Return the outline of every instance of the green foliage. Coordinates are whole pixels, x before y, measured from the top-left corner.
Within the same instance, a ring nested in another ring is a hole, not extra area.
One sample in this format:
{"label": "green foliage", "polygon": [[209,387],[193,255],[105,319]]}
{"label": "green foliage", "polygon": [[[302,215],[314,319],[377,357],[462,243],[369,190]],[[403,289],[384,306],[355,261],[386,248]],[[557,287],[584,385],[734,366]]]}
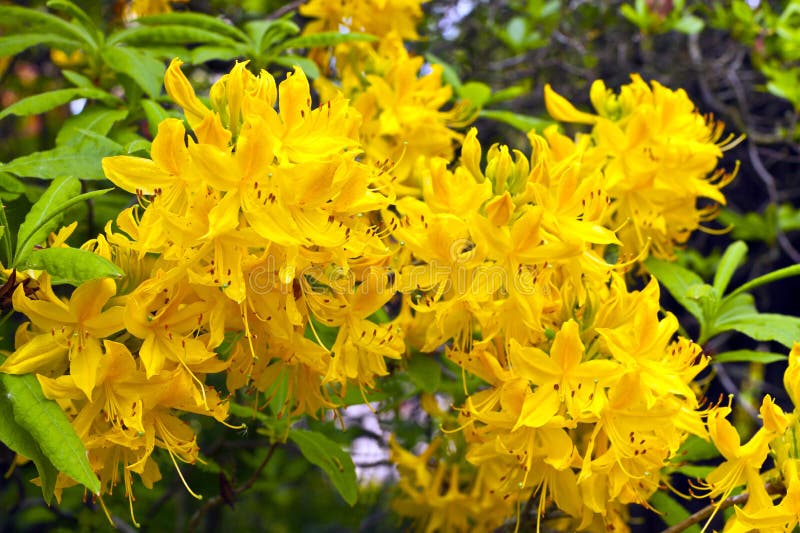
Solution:
{"label": "green foliage", "polygon": [[332,441],[322,434],[317,432],[298,429],[292,429],[289,433],[289,439],[296,444],[305,458],[310,462],[318,466],[326,473],[336,489],[345,501],[351,506],[355,505],[358,498],[358,491],[356,481],[355,468],[351,457],[336,442]]}
{"label": "green foliage", "polygon": [[55,482],[52,466],[82,484],[94,494],[100,494],[100,484],[89,463],[85,448],[63,411],[55,402],[44,397],[37,379],[31,375],[17,376],[6,374],[0,374],[5,399],[11,406],[11,414],[6,406],[0,412],[3,419],[2,426],[9,434],[14,444],[26,447],[34,456],[38,455],[35,448],[30,447],[30,440],[35,441],[41,451],[37,464],[40,474],[46,481],[42,490],[48,489],[46,496],[48,500]]}
{"label": "green foliage", "polygon": [[784,268],[753,279],[727,294],[725,292],[733,274],[745,258],[748,249],[743,242],[737,241],[728,247],[718,264],[712,285],[707,284],[695,273],[677,264],[649,257],[645,263],[647,268],[682,306],[697,319],[700,327],[697,342],[704,344],[713,337],[727,331],[737,331],[759,341],[776,341],[789,348],[800,338],[800,318],[792,316],[770,313],[759,313],[755,307],[753,296],[747,292],[760,286],[789,277],[800,275],[800,265]]}
{"label": "green foliage", "polygon": [[51,274],[53,284],[68,284],[76,286],[93,279],[109,277],[114,278],[120,278],[125,274],[121,269],[106,259],[88,251],[74,248],[46,248],[42,249],[35,249],[20,266],[36,270],[44,270]]}

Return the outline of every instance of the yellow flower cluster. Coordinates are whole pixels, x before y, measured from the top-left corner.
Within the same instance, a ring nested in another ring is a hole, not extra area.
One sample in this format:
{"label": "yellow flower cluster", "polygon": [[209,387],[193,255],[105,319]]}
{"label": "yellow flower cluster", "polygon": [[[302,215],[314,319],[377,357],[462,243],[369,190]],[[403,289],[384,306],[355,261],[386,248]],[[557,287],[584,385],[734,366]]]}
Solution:
{"label": "yellow flower cluster", "polygon": [[[76,289],[68,302],[53,294],[46,274],[41,277],[37,293],[30,297],[20,287],[13,295],[14,306],[31,320],[16,333],[16,351],[3,363],[0,372],[39,374],[46,395],[59,401],[71,416],[108,493],[117,482],[122,462],[126,490],[132,499],[130,472],[140,473],[147,486],[160,477],[150,455],[155,446],[167,449],[171,457],[192,463],[199,458],[193,430],[173,413],[194,412],[225,420],[228,406],[204,382],[205,374],[226,371],[228,392],[250,385],[267,392],[283,379],[289,391],[284,411],[311,415],[335,405],[330,393],[343,394],[349,382],[363,387],[387,372],[384,357],[400,358],[406,347],[393,324],[376,324],[368,318],[395,294],[388,274],[379,268],[391,255],[380,234],[378,211],[393,202],[384,169],[361,162],[357,113],[340,97],[313,109],[307,79],[299,69],[278,87],[268,72],[254,77],[241,62],[211,88],[211,109],[198,100],[176,59],[166,73],[165,84],[170,97],[183,108],[190,130],[178,119],[163,120],[153,142],[150,160],[122,155],[103,160],[104,173],[118,186],[137,195],[140,204],[121,212],[116,223],[124,234],[111,229],[84,247],[120,265],[128,276],[118,285],[109,278],[90,282]],[[332,348],[313,340],[315,322],[339,328]]]}
{"label": "yellow flower cluster", "polygon": [[400,288],[406,291],[401,319],[409,344],[426,353],[445,345],[447,356],[469,373],[481,378],[488,386],[469,396],[460,411],[460,422],[468,442],[467,460],[479,466],[481,483],[492,488],[482,498],[496,498],[496,505],[536,498],[541,517],[554,505],[573,519],[568,529],[624,527],[622,504],[645,503],[663,480],[660,472],[688,435],[707,435],[692,380],[707,364],[698,346],[685,339],[672,340],[679,326],[671,314],[659,320],[659,289],[654,279],[641,291],[629,292],[618,266],[606,264],[596,250],[618,242],[614,232],[602,226],[614,204],[603,188],[603,174],[598,166],[584,162],[592,148],[585,138],[576,143],[550,129],[542,137],[531,134],[532,157],[495,145],[486,154],[485,170],[481,169],[482,150],[472,129],[463,144],[459,166],[451,171],[444,160],[430,160],[423,178],[423,198],[405,197],[397,199],[393,236],[404,248],[397,256]]}
{"label": "yellow flower cluster", "polygon": [[[348,387],[370,388],[409,352],[441,353],[483,384],[468,394],[445,430],[461,430],[468,466],[445,461],[437,440],[419,457],[391,444],[401,477],[396,509],[428,531],[492,530],[533,500],[540,521],[558,520],[561,530],[626,530],[627,503],[643,504],[666,479],[662,471],[689,435],[730,441],[725,408],[702,410],[693,380],[708,364],[698,345],[678,336],[675,316],[659,314],[659,286],[653,279],[639,291],[629,291],[624,274],[631,263],[651,253],[667,258],[714,211],[697,200],[725,203],[720,189],[732,176],[714,170],[724,146],[717,144],[723,127],[698,114],[685,94],[634,78],[616,97],[599,81],[591,89],[597,115],[582,113],[548,88],[547,107],[556,119],[592,124],[593,132],[570,138],[553,127],[530,135],[530,155],[496,143],[484,151],[473,128],[463,135],[451,128],[466,121],[442,80],[442,70],[407,52],[401,39],[414,39],[420,14],[420,0],[313,1],[300,9],[311,21],[307,33],[345,28],[380,35],[378,43],[346,43],[324,58],[331,77],[316,84],[322,104],[315,106],[305,74],[297,68],[279,85],[265,70],[255,75],[239,62],[210,88],[209,105],[199,98],[175,59],[164,76],[167,93],[183,110],[186,122],[170,118],[160,124],[148,158],[117,156],[102,161],[107,178],[139,200],[85,248],[121,266],[127,277],[86,282],[65,300],[56,296],[45,273],[27,293],[21,285],[13,294],[13,306],[30,320],[16,332],[16,350],[0,368],[3,373],[37,373],[45,393],[68,412],[107,494],[122,480],[132,501],[131,472],[149,486],[161,476],[151,453],[164,448],[175,464],[200,460],[194,429],[180,418],[185,412],[208,416],[225,423],[228,407],[223,397],[243,389],[271,395],[279,388],[288,390],[281,414],[314,416],[339,406]],[[709,478],[709,493],[719,497],[756,477],[769,441],[787,428],[786,418],[771,403],[764,408],[763,442],[744,451],[729,442],[723,452],[732,464]],[[225,392],[206,386],[206,376],[225,373]],[[737,516],[742,523],[760,515],[748,506]],[[622,260],[608,263],[609,247],[620,247]],[[391,300],[392,319],[376,318]],[[322,329],[336,334],[329,346],[322,341]]]}
{"label": "yellow flower cluster", "polygon": [[592,125],[591,139],[597,153],[593,155],[604,167],[606,190],[615,203],[608,216],[610,227],[614,227],[626,253],[637,255],[649,247],[652,254],[659,258],[672,259],[674,247],[685,243],[691,233],[716,216],[719,203],[725,205],[725,198],[720,190],[736,175],[716,168],[723,151],[739,142],[730,137],[720,141],[723,131],[722,124],[700,114],[683,90],[673,91],[654,81],[649,86],[637,75],[633,75],[631,83],[622,87],[617,96],[600,80],[594,82],[589,93],[597,115],[580,111],[546,85],[545,98],[548,111],[556,120]]}
{"label": "yellow flower cluster", "polygon": [[332,55],[323,49],[311,54],[324,70],[335,76],[316,80],[315,87],[324,101],[340,93],[350,99],[363,118],[360,134],[367,160],[375,162],[391,162],[398,194],[419,194],[419,181],[414,174],[415,166],[421,157],[441,157],[452,161],[455,146],[462,136],[451,128],[466,125],[475,118],[466,105],[456,105],[446,109],[452,98],[452,88],[442,82],[442,66],[426,63],[423,57],[409,53],[403,41],[419,39],[415,29],[422,15],[421,0],[349,0],[341,2],[312,1],[302,6],[301,13],[314,19],[306,27],[303,33],[310,34],[344,28],[381,37],[376,43],[348,42],[336,46]]}
{"label": "yellow flower cluster", "polygon": [[800,343],[795,343],[789,355],[789,363],[784,375],[784,386],[795,407],[793,411],[785,413],[768,394],[763,398],[760,413],[763,425],[746,443],[742,444],[739,435],[733,426],[726,418],[731,411],[730,407],[721,407],[708,416],[708,427],[712,441],[721,453],[725,461],[706,477],[703,484],[708,496],[717,498],[720,504],[737,489],[744,487],[748,496],[743,507],[735,506],[735,514],[727,521],[724,529],[725,533],[743,533],[751,531],[776,532],[793,531],[800,522],[800,449],[796,435],[800,427]]}

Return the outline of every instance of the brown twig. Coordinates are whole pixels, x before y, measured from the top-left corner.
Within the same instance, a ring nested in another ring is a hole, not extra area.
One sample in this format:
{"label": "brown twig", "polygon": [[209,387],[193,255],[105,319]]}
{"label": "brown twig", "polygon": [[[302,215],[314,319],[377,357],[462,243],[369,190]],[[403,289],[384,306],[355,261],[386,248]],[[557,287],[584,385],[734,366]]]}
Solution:
{"label": "brown twig", "polygon": [[[225,501],[220,494],[209,499],[194,513],[189,522],[187,527],[187,531],[196,531],[199,524],[200,520],[205,513],[211,509],[219,505]],[[250,488],[259,478],[263,470],[270,460],[278,446],[278,443],[273,443],[264,459],[249,479],[241,485],[233,488],[234,494],[239,494]]]}
{"label": "brown twig", "polygon": [[296,9],[307,0],[294,0],[270,13],[266,17],[267,20],[277,19],[290,12]]}
{"label": "brown twig", "polygon": [[[708,518],[716,512],[724,510],[738,504],[746,504],[749,498],[749,493],[743,493],[730,497],[717,504],[711,504],[696,512],[684,520],[662,531],[662,533],[679,533],[694,525],[699,523]],[[785,494],[785,487],[782,482],[766,483],[765,488],[768,494]]]}

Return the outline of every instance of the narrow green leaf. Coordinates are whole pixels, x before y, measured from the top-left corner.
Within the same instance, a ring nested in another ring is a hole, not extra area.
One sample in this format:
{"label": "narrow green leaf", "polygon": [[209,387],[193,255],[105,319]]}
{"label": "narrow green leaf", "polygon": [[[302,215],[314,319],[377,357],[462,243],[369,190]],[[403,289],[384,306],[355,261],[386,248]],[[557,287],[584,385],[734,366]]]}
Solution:
{"label": "narrow green leaf", "polygon": [[16,159],[0,167],[0,171],[7,172],[24,177],[34,177],[49,180],[66,177],[74,177],[86,180],[104,180],[105,176],[102,170],[101,161],[103,157],[121,154],[124,147],[111,140],[87,130],[83,129],[79,131],[82,137],[76,140],[76,144],[62,145],[50,150],[36,152]]}
{"label": "narrow green leaf", "polygon": [[[669,526],[674,525],[688,518],[691,514],[666,491],[656,491],[650,498],[649,502],[652,507],[658,511],[662,520]],[[701,529],[697,524],[685,528],[683,531],[689,533],[700,533]]]}
{"label": "narrow green leaf", "polygon": [[20,226],[17,236],[17,246],[12,266],[24,261],[32,251],[32,246],[44,241],[50,233],[58,228],[64,211],[77,204],[105,193],[113,189],[106,189],[80,194],[80,182],[74,178],[62,178],[54,180],[42,196],[31,208],[24,221]]}
{"label": "narrow green leaf", "polygon": [[91,79],[83,75],[73,71],[69,70],[62,70],[61,72],[64,77],[74,85],[78,87],[85,88],[93,88],[94,84]]}
{"label": "narrow green leaf", "polygon": [[678,302],[700,322],[702,329],[704,322],[704,318],[702,309],[698,302],[690,297],[690,291],[697,286],[704,284],[703,280],[695,273],[676,264],[666,261],[656,259],[651,256],[644,263],[649,272],[661,283]]}
{"label": "narrow green leaf", "polygon": [[285,55],[272,58],[272,62],[288,68],[292,68],[296,66],[301,68],[308,78],[313,80],[320,76],[320,72],[316,64],[311,60],[305,57],[290,55]]}
{"label": "narrow green leaf", "polygon": [[437,361],[432,357],[425,355],[419,354],[409,359],[407,371],[412,382],[421,390],[431,393],[437,390],[441,380],[441,368]]}
{"label": "narrow green leaf", "polygon": [[60,11],[72,16],[80,25],[85,32],[85,38],[91,41],[96,47],[102,38],[102,34],[88,15],[82,9],[72,2],[68,0],[49,0],[46,5],[51,9],[56,11]]}
{"label": "narrow green leaf", "polygon": [[0,199],[5,200],[12,200],[18,197],[25,192],[25,187],[22,182],[10,174],[5,172],[0,172]]}
{"label": "narrow green leaf", "polygon": [[730,296],[743,292],[751,290],[760,286],[764,285],[783,279],[795,276],[800,275],[800,264],[799,264],[779,269],[749,281],[731,292]]}
{"label": "narrow green leaf", "polygon": [[61,89],[34,95],[18,101],[4,109],[0,114],[0,120],[10,115],[25,116],[39,114],[45,112],[76,99],[83,98],[97,99],[112,104],[118,101],[116,97],[100,89],[79,87],[77,88]]}
{"label": "narrow green leaf", "polygon": [[543,118],[525,115],[505,110],[499,110],[483,109],[480,113],[480,117],[505,123],[523,132],[527,133],[532,130],[541,131],[555,122]]}
{"label": "narrow green leaf", "polygon": [[205,29],[172,24],[174,25],[150,26],[138,26],[119,31],[111,35],[106,43],[110,45],[125,43],[134,45],[149,46],[167,44],[178,44],[182,45],[196,43],[208,44],[206,43],[226,44],[230,46],[236,46],[236,42],[228,37]]}
{"label": "narrow green leaf", "polygon": [[71,117],[65,121],[55,140],[57,146],[75,145],[87,140],[87,136],[84,132],[89,131],[102,136],[106,136],[115,123],[125,118],[128,114],[127,110],[121,109],[110,109],[100,106],[85,109],[79,114]]}
{"label": "narrow green leaf", "polygon": [[175,12],[142,17],[137,19],[137,23],[147,26],[170,25],[177,25],[198,28],[224,35],[232,39],[247,43],[249,39],[246,34],[234,26],[225,22],[224,20],[201,13],[189,12]]}
{"label": "narrow green leaf", "polygon": [[94,495],[100,492],[100,483],[89,462],[86,450],[61,408],[53,401],[46,398],[37,379],[31,374],[19,376],[0,373],[0,378],[5,386],[13,411],[14,418],[18,424],[27,430],[40,447],[43,453],[57,469],[88,488]]}
{"label": "narrow green leaf", "polygon": [[460,98],[468,100],[472,103],[472,105],[479,108],[484,106],[491,96],[492,91],[490,87],[484,83],[473,81],[468,81],[462,85],[457,89],[457,93]]}
{"label": "narrow green leaf", "polygon": [[145,152],[149,153],[151,149],[152,143],[144,138],[138,138],[130,141],[125,145],[124,150],[125,154],[131,154],[137,152]]}
{"label": "narrow green leaf", "polygon": [[199,65],[211,60],[230,60],[246,55],[239,48],[211,45],[213,46],[199,46],[191,51],[191,63]]}
{"label": "narrow green leaf", "polygon": [[0,382],[0,424],[0,441],[13,451],[32,460],[36,467],[41,481],[41,486],[44,500],[49,505],[55,489],[58,472],[51,462],[43,453],[37,442],[26,429],[15,420],[11,401],[6,400],[8,394],[1,379]]}
{"label": "narrow green leaf", "polygon": [[45,30],[53,32],[58,35],[63,37],[76,39],[85,44],[90,46],[94,46],[94,42],[90,39],[87,40],[87,36],[84,30],[79,26],[70,23],[58,17],[51,14],[29,8],[4,5],[0,7],[0,17],[1,25],[7,27],[25,28],[29,32],[44,32]]}
{"label": "narrow green leaf", "polygon": [[78,286],[84,282],[99,278],[121,278],[125,274],[119,267],[102,257],[85,250],[74,248],[46,248],[32,251],[25,261],[18,266],[25,269],[46,270],[53,278],[53,284],[67,284]]}
{"label": "narrow green leaf", "polygon": [[795,342],[800,342],[800,317],[768,313],[756,313],[756,314],[741,316],[725,323],[725,330],[734,330],[742,333],[756,340],[763,341],[776,341],[788,348],[792,347]]}
{"label": "narrow green leaf", "polygon": [[17,236],[17,248],[15,252],[15,263],[23,259],[21,255],[30,253],[26,246],[41,243],[47,236],[60,223],[59,207],[80,193],[80,183],[76,178],[60,178],[53,181],[48,188],[31,208],[24,221],[20,226]]}
{"label": "narrow green leaf", "polygon": [[286,40],[288,36],[299,34],[300,29],[296,24],[289,20],[283,18],[275,20],[258,20],[249,22],[245,25],[245,29],[249,36],[256,52],[260,53],[271,47],[276,43],[280,41]]}
{"label": "narrow green leaf", "polygon": [[155,99],[160,95],[165,69],[164,64],[147,51],[129,47],[116,46],[104,48],[101,53],[104,60],[109,67],[116,72],[127,75],[141,87],[148,96]]}
{"label": "narrow green leaf", "polygon": [[368,34],[355,32],[347,33],[341,33],[337,31],[331,31],[305,35],[286,40],[276,48],[281,49],[308,48],[327,47],[349,42],[372,42],[378,40],[375,36]]}
{"label": "narrow green leaf", "polygon": [[752,362],[764,364],[787,360],[788,356],[784,354],[780,354],[776,353],[742,349],[717,354],[713,356],[713,361],[717,363],[746,362]]}
{"label": "narrow green leaf", "polygon": [[340,445],[318,432],[296,429],[290,429],[289,439],[297,445],[305,458],[310,462],[320,467],[328,476],[337,490],[348,504],[352,506],[357,502],[358,491],[354,465],[349,454],[342,449]]}
{"label": "narrow green leaf", "polygon": [[724,294],[735,271],[745,259],[748,249],[746,244],[741,241],[736,241],[727,248],[724,253],[717,266],[713,282],[713,286],[719,296]]}
{"label": "narrow green leaf", "polygon": [[13,56],[31,47],[38,45],[46,45],[57,48],[78,48],[82,45],[79,41],[62,37],[55,35],[44,35],[40,33],[27,33],[0,37],[0,57]]}

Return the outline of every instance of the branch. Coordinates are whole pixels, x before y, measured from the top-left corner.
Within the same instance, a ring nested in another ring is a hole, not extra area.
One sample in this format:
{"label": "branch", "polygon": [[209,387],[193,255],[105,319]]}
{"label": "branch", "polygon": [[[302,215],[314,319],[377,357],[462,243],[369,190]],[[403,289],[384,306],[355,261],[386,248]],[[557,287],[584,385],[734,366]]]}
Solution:
{"label": "branch", "polygon": [[[221,494],[207,500],[192,516],[187,526],[187,531],[196,531],[203,514],[215,507],[226,501]],[[273,455],[278,446],[278,443],[273,443],[268,452],[265,458],[250,478],[240,486],[233,488],[233,494],[239,494],[250,488],[258,479]]]}
{"label": "branch", "polygon": [[296,9],[307,0],[295,0],[277,9],[265,17],[268,21],[269,20],[277,19],[290,12]]}
{"label": "branch", "polygon": [[[662,531],[662,533],[679,533],[698,523],[710,517],[714,512],[724,510],[738,504],[746,504],[749,498],[749,493],[743,493],[730,497],[717,504],[710,504],[682,521]],[[768,494],[785,494],[786,487],[780,482],[770,483],[766,484],[765,488]]]}

